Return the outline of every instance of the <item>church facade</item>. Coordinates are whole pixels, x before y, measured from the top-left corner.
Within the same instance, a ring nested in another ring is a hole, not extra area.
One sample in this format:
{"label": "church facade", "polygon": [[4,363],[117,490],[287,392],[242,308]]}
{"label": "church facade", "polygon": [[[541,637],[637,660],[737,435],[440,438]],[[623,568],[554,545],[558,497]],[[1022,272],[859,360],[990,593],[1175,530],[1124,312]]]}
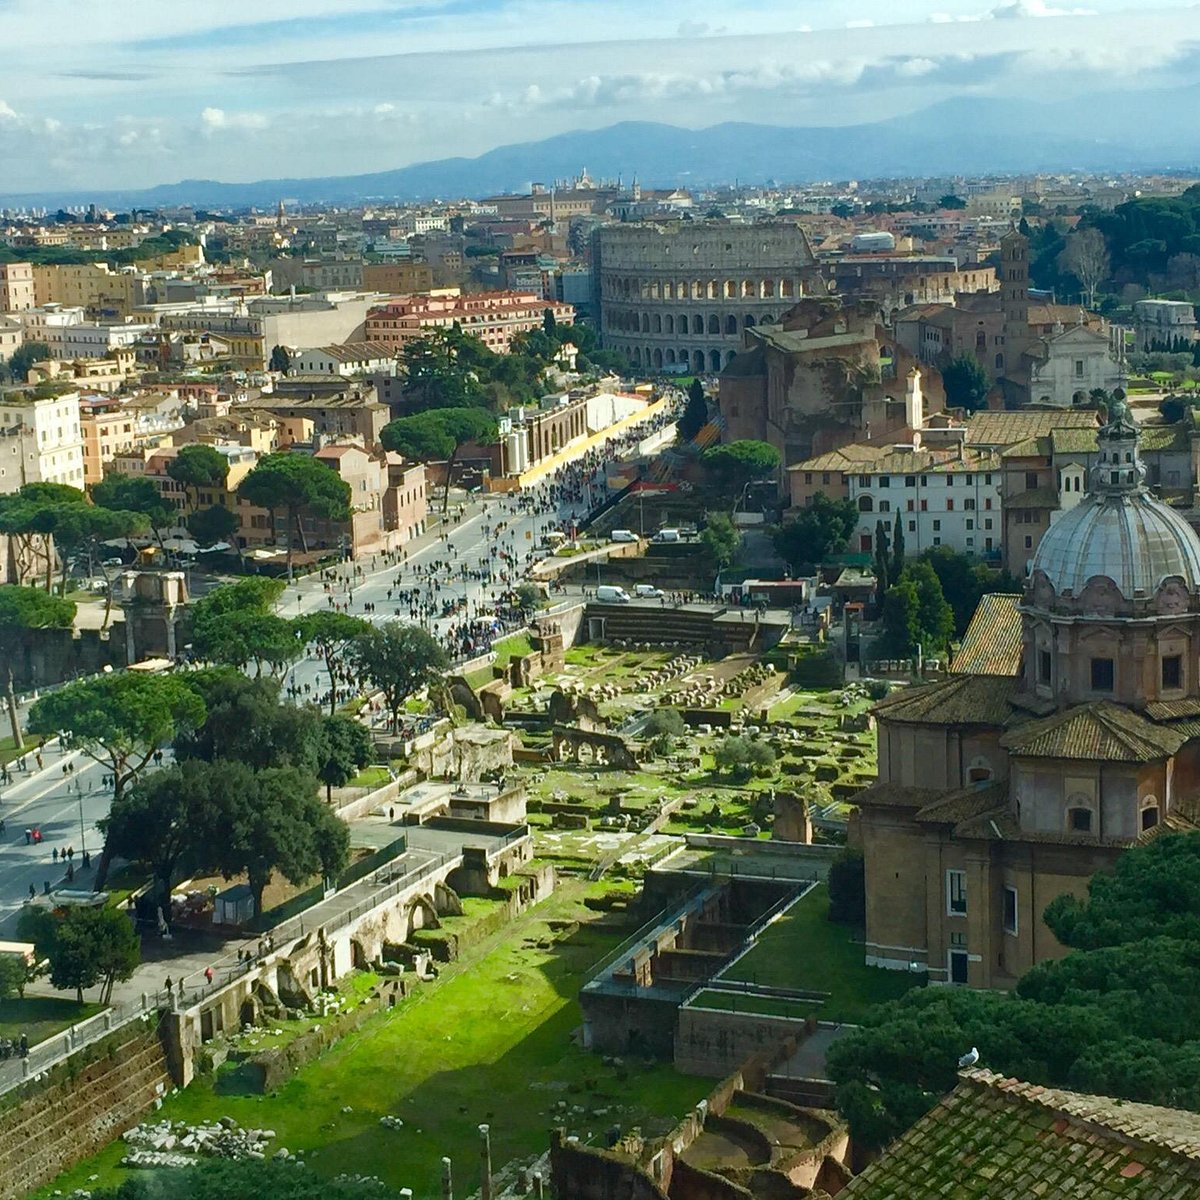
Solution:
{"label": "church facade", "polygon": [[899,690],[877,705],[879,779],[856,798],[867,879],[867,963],[895,969],[927,970],[932,982],[1006,989],[1036,962],[1066,953],[1041,918],[1046,906],[1059,894],[1085,895],[1088,880],[1138,841],[1197,826],[1200,811],[1200,540],[1185,520],[1147,492],[1138,451],[1138,432],[1123,412],[1101,431],[1087,497],[1053,523],[1037,548],[1023,597],[985,596],[948,676],[936,682]]}

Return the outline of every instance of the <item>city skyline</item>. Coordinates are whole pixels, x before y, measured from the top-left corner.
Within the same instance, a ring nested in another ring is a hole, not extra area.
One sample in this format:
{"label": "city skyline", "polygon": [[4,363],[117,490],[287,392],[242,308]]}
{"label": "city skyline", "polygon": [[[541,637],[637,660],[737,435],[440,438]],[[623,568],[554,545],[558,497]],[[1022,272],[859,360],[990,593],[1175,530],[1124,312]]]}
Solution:
{"label": "city skyline", "polygon": [[[869,123],[956,97],[1065,101],[1099,91],[1180,88],[1200,82],[1200,36],[1195,36],[1195,3],[1160,3],[1149,11],[1113,0],[1093,0],[1085,6],[1041,0],[923,0],[903,6],[903,24],[883,0],[768,2],[735,17],[711,0],[636,9],[627,3],[548,0],[378,0],[217,3],[195,12],[119,2],[91,12],[74,3],[0,2],[0,36],[11,52],[0,96],[0,144],[8,194],[85,187],[143,187],[184,178],[244,180],[376,171],[627,120],[660,121],[695,129],[730,120],[794,126]],[[637,39],[614,37],[613,30],[637,30]],[[1106,114],[1092,111],[1099,139]]]}

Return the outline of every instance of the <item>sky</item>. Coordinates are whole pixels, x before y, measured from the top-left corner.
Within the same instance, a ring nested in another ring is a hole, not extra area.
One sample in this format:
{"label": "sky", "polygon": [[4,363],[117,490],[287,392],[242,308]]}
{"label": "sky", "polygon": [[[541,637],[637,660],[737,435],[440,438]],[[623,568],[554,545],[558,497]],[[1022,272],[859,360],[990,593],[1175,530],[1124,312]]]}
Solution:
{"label": "sky", "polygon": [[[798,126],[852,124],[897,116],[958,95],[1057,100],[1116,90],[1169,88],[1200,82],[1200,1],[1188,0],[787,0],[241,0],[0,0],[0,192],[139,187],[194,177],[236,181],[376,172],[626,120],[653,120],[694,128],[735,120]],[[1086,120],[1103,121],[1103,113],[1086,109]]]}

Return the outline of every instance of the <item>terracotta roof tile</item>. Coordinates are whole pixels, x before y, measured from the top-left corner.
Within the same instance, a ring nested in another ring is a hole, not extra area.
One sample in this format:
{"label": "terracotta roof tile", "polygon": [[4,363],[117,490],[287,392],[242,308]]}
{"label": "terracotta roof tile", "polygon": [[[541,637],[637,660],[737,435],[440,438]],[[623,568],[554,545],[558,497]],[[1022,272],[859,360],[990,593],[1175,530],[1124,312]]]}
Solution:
{"label": "terracotta roof tile", "polygon": [[1011,594],[985,594],[981,598],[950,668],[954,674],[1015,676],[1020,672],[1022,650],[1021,619],[1018,607],[1021,597]]}
{"label": "terracotta roof tile", "polygon": [[1009,699],[1018,686],[1018,680],[986,675],[956,674],[935,682],[900,689],[877,703],[873,710],[880,719],[912,724],[963,725],[1004,725],[1012,716]]}
{"label": "terracotta roof tile", "polygon": [[1075,707],[1042,720],[1027,723],[1003,735],[999,743],[1014,756],[1121,762],[1145,762],[1156,761],[1175,753],[1186,739],[1175,730],[1157,725],[1129,710],[1105,700]]}
{"label": "terracotta roof tile", "polygon": [[1019,1198],[1122,1197],[1128,1200],[1186,1200],[1200,1195],[1200,1115],[1037,1086],[981,1070],[963,1072],[957,1088],[839,1193],[848,1200],[1015,1200]]}

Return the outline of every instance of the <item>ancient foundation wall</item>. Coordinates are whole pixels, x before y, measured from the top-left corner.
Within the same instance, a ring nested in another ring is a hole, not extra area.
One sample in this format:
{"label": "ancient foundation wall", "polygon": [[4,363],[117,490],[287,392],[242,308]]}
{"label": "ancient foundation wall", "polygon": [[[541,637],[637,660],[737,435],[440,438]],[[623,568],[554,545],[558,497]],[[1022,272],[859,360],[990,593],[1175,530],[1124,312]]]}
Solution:
{"label": "ancient foundation wall", "polygon": [[9,1094],[0,1113],[0,1200],[17,1200],[56,1177],[60,1173],[94,1153],[140,1121],[172,1084],[164,1040],[157,1019],[133,1022],[51,1070],[46,1078]]}

